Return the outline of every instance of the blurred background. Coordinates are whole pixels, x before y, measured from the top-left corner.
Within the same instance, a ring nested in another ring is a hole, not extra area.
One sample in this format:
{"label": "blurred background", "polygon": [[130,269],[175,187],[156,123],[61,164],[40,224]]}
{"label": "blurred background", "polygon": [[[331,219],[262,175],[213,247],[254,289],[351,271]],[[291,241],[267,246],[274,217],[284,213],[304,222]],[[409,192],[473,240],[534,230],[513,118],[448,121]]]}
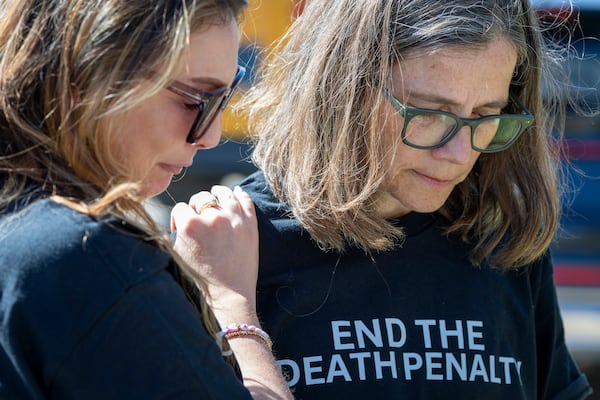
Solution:
{"label": "blurred background", "polygon": [[[555,263],[555,276],[568,346],[595,389],[592,399],[600,399],[600,116],[583,115],[570,108],[567,120],[565,147],[565,166],[569,165],[572,191],[570,199],[565,205],[561,228],[552,247]],[[579,106],[589,111],[600,110],[600,10],[600,0],[533,0],[533,4],[549,37],[569,43],[575,56],[569,62],[571,95],[578,100]],[[223,141],[217,148],[197,153],[196,159],[183,178],[175,178],[167,193],[151,200],[150,206],[158,219],[166,224],[170,210],[175,201],[187,201],[192,194],[209,188],[216,183],[232,186],[256,169],[249,161],[250,148],[247,138],[245,115],[233,115],[229,107],[223,117]],[[250,5],[242,24],[242,41],[239,54],[239,63],[249,69],[242,87],[252,84],[256,69],[263,61],[270,44],[286,30],[292,20],[303,11],[304,0],[249,0]],[[555,28],[557,20],[566,23],[560,30]]]}

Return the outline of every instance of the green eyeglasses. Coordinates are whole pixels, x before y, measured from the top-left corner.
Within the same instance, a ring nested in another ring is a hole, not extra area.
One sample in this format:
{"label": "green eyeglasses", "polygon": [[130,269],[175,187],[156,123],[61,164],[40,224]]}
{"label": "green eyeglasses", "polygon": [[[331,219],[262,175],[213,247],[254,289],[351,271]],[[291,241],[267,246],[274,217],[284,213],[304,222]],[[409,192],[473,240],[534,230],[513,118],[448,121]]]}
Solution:
{"label": "green eyeglasses", "polygon": [[462,127],[469,126],[471,134],[471,147],[478,152],[487,153],[499,152],[510,147],[526,128],[532,125],[534,118],[519,99],[511,95],[511,100],[522,109],[522,114],[507,114],[489,115],[474,119],[462,118],[452,113],[436,110],[406,106],[402,103],[387,90],[384,90],[384,95],[391,103],[395,110],[401,114],[404,120],[401,136],[402,141],[407,145],[419,149],[433,149],[441,147],[451,140]]}

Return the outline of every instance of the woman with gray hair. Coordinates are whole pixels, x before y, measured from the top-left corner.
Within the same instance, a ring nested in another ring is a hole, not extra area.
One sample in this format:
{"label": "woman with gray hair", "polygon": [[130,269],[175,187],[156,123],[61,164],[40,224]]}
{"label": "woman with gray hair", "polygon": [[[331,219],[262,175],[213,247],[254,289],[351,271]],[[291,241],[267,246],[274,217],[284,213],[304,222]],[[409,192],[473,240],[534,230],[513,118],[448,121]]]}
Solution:
{"label": "woman with gray hair", "polygon": [[[144,200],[165,190],[173,176],[192,163],[196,151],[217,146],[221,132],[220,114],[245,73],[237,63],[239,40],[238,22],[247,2],[243,0],[1,0],[0,9],[0,241],[0,399],[235,399],[292,397],[273,359],[268,334],[259,327],[254,303],[258,255],[256,220],[251,200],[243,191],[220,186],[193,196],[190,205],[178,204],[171,215],[178,237],[173,244],[144,208]],[[248,275],[247,285],[239,285],[239,278]]]}
{"label": "woman with gray hair", "polygon": [[257,307],[265,328],[273,335],[275,354],[297,398],[390,398],[581,399],[592,390],[567,351],[555,291],[549,247],[559,220],[561,188],[557,150],[551,136],[562,109],[556,98],[542,100],[541,87],[554,60],[542,37],[529,0],[311,0],[270,58],[246,103],[257,137],[253,158],[261,170],[241,184],[255,202],[259,219],[260,259]]}

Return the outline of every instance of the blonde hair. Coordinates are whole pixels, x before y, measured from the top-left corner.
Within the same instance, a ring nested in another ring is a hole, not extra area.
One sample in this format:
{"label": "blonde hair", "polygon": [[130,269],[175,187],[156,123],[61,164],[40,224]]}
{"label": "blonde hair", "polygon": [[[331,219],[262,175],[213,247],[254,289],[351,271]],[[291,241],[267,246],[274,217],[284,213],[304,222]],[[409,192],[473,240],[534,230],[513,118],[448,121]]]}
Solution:
{"label": "blonde hair", "polygon": [[511,148],[496,154],[482,154],[467,179],[456,188],[440,211],[449,221],[448,230],[475,244],[470,258],[476,265],[486,260],[501,268],[513,268],[525,265],[539,258],[548,248],[559,220],[560,200],[558,158],[550,136],[555,122],[561,119],[560,105],[556,97],[542,105],[541,76],[553,69],[554,58],[544,43],[533,12],[527,0],[339,0],[333,2],[312,0],[275,48],[257,83],[241,106],[249,111],[252,132],[257,134],[252,158],[263,171],[276,196],[289,204],[294,215],[322,248],[342,251],[351,244],[367,251],[390,249],[403,235],[402,229],[377,214],[374,206],[377,191],[390,167],[394,151],[381,139],[385,116],[378,112],[384,100],[380,88],[390,83],[392,66],[408,54],[422,54],[449,46],[480,48],[495,39],[507,37],[516,47],[519,60],[509,92],[520,98],[537,119],[535,125],[528,129]]}
{"label": "blonde hair", "polygon": [[[120,133],[118,121],[130,109],[162,88],[174,75],[191,34],[210,24],[218,24],[239,18],[247,0],[20,0],[0,2],[0,114],[0,213],[16,201],[26,200],[37,187],[51,193],[56,201],[99,218],[114,216],[127,220],[143,229],[143,239],[151,241],[174,257],[186,277],[184,287],[190,288],[188,278],[202,284],[201,279],[179,258],[143,206],[140,184],[131,177],[124,164],[113,152],[110,145]],[[203,302],[201,312],[208,329],[214,332],[217,326]],[[150,73],[154,78],[148,86]]]}

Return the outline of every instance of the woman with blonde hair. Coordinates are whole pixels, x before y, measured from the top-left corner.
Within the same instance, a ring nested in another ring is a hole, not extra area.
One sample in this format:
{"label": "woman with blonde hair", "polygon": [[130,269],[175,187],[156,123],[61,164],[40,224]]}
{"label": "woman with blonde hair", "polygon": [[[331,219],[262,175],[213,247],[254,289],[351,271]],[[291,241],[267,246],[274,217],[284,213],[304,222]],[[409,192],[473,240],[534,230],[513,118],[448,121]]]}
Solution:
{"label": "woman with blonde hair", "polygon": [[282,398],[291,397],[271,354],[269,336],[259,327],[255,309],[255,287],[258,253],[256,221],[252,202],[244,191],[217,186],[193,196],[189,205],[179,203],[172,212],[172,227],[178,231],[175,245],[151,220],[142,201],[165,190],[173,176],[191,164],[197,150],[216,146],[220,136],[220,114],[245,72],[236,62],[239,39],[238,21],[247,3],[243,0],[22,0],[0,1],[0,273],[0,398],[28,399],[180,399]]}
{"label": "woman with blonde hair", "polygon": [[254,200],[259,220],[260,249],[257,307],[265,328],[273,335],[275,354],[297,398],[390,398],[581,399],[591,391],[567,350],[553,282],[549,247],[559,220],[560,194],[558,155],[551,136],[560,106],[554,99],[542,102],[541,85],[552,65],[551,51],[545,46],[529,0],[311,0],[274,52],[246,104],[257,136],[253,158],[261,170],[241,184]]}

